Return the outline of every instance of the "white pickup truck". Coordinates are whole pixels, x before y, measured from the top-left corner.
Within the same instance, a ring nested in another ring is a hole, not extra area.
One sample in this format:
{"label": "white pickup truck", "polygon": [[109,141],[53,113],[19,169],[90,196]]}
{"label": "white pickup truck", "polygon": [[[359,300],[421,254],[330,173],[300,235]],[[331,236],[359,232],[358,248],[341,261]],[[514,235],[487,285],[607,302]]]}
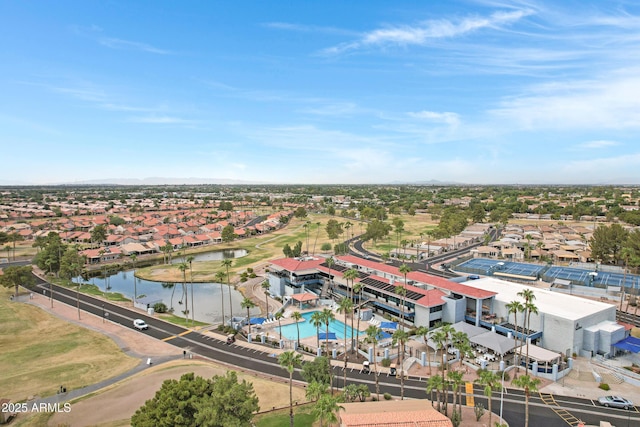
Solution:
{"label": "white pickup truck", "polygon": [[148,329],[148,326],[144,320],[140,319],[135,319],[133,322],[134,329],[135,328],[140,330],[144,330]]}

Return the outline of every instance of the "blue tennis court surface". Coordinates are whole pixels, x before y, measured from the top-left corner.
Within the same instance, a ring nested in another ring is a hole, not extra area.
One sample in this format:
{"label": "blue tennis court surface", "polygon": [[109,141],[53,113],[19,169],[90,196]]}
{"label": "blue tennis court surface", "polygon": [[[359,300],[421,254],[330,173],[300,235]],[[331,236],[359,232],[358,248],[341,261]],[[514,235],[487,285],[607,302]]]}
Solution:
{"label": "blue tennis court surface", "polygon": [[640,276],[631,274],[624,275],[623,273],[600,271],[570,267],[554,266],[522,263],[482,258],[473,258],[454,267],[456,271],[495,277],[516,278],[524,280],[536,280],[540,278],[550,283],[557,279],[569,280],[574,284],[599,287],[618,286],[629,288],[640,288]]}
{"label": "blue tennis court surface", "polygon": [[485,275],[492,275],[498,273],[509,275],[522,276],[525,278],[537,279],[542,271],[548,267],[539,265],[513,262],[496,260],[481,258],[475,258],[461,264],[456,267],[456,270]]}

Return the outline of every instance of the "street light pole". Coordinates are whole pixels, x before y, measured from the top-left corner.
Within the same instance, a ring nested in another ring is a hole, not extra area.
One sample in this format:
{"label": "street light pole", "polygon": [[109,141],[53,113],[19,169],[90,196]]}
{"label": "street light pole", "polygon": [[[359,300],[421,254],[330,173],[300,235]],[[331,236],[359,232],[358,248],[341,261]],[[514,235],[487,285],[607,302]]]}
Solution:
{"label": "street light pole", "polygon": [[105,320],[105,307],[103,303],[102,305],[102,321],[104,324]]}
{"label": "street light pole", "polygon": [[504,386],[504,377],[506,370],[502,373],[501,387],[501,391],[500,410],[500,421],[502,424],[503,416],[503,406]]}

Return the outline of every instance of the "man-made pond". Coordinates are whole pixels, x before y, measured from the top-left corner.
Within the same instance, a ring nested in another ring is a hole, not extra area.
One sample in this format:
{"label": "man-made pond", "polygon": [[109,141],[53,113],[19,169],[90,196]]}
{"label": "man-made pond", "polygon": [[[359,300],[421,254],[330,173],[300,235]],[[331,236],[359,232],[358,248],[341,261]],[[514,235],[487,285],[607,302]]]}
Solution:
{"label": "man-made pond", "polygon": [[[134,278],[133,270],[126,270],[106,277],[98,276],[90,278],[89,282],[99,287],[103,291],[118,292],[133,301],[134,289],[134,279],[138,297],[144,296],[161,300],[169,307],[173,306],[175,315],[182,317],[185,315],[181,312],[185,309],[185,291],[188,295],[188,306],[192,311],[191,286],[188,281],[184,286],[181,282],[175,283],[154,282],[137,278]],[[194,316],[196,320],[208,323],[218,323],[222,321],[222,304],[224,303],[225,320],[229,318],[229,290],[231,290],[232,311],[235,317],[246,316],[246,309],[241,308],[241,303],[244,298],[241,293],[225,285],[222,286],[224,293],[224,300],[222,300],[220,283],[193,283]],[[253,316],[260,313],[260,308],[255,308],[250,311]]]}
{"label": "man-made pond", "polygon": [[[219,260],[228,259],[239,258],[247,255],[247,251],[243,249],[228,249],[230,250],[214,251],[206,252],[195,254],[189,254],[188,256],[194,256],[194,262],[207,261],[215,261]],[[172,252],[172,264],[178,264],[183,262],[187,258],[182,256],[177,252]]]}

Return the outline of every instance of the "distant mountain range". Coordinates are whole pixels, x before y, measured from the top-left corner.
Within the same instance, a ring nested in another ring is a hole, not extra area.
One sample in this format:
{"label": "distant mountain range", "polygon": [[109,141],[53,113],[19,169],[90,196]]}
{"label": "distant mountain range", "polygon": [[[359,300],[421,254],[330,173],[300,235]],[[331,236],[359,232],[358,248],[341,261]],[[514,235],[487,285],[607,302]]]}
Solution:
{"label": "distant mountain range", "polygon": [[[19,180],[0,180],[0,186],[13,186],[64,185],[68,186],[81,185],[87,186],[98,185],[146,186],[169,185],[288,185],[314,185],[310,183],[280,183],[264,181],[250,181],[231,179],[198,178],[194,177],[184,178],[160,177],[149,177],[144,179],[130,178],[110,178],[65,182],[36,183]],[[464,183],[452,181],[442,181],[433,179],[412,181],[406,180],[397,180],[385,183],[372,183],[359,185],[413,185],[436,186],[458,186],[481,185],[514,185],[537,186],[559,186],[569,185],[588,186],[593,185],[597,186],[608,185],[618,186],[625,185],[635,186],[640,184],[640,179],[635,177],[626,179],[613,179],[597,183],[568,184],[564,183],[512,183],[492,184]]]}

